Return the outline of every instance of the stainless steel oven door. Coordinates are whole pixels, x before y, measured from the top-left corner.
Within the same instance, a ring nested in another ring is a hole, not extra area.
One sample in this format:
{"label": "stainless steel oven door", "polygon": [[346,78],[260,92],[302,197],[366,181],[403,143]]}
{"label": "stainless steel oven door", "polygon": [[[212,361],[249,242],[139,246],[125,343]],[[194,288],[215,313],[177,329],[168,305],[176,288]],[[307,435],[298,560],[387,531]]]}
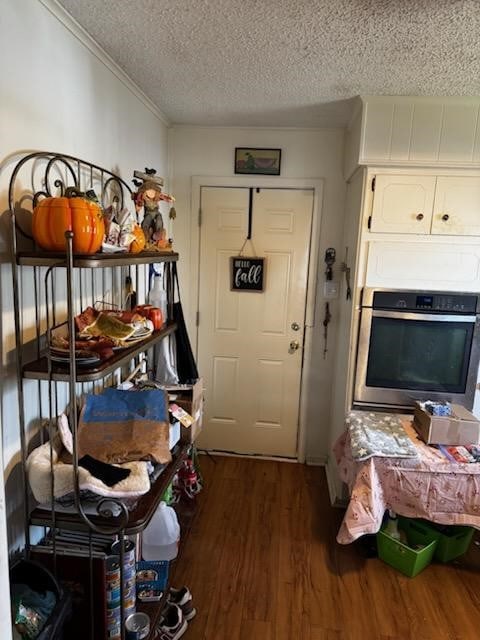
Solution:
{"label": "stainless steel oven door", "polygon": [[438,399],[454,401],[471,409],[473,405],[480,358],[480,321],[477,315],[445,314],[436,314],[379,310],[364,307],[361,312],[353,404],[359,406],[406,408],[411,407],[415,400]]}

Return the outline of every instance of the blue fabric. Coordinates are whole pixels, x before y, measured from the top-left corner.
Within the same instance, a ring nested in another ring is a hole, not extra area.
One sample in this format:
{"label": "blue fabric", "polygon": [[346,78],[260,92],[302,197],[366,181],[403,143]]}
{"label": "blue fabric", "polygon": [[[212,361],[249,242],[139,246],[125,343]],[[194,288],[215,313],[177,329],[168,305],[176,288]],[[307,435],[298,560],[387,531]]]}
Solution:
{"label": "blue fabric", "polygon": [[166,398],[166,392],[158,389],[137,391],[129,391],[107,388],[101,394],[87,395],[85,410],[83,414],[83,422],[88,423],[102,423],[123,422],[133,420],[168,421],[168,412]]}

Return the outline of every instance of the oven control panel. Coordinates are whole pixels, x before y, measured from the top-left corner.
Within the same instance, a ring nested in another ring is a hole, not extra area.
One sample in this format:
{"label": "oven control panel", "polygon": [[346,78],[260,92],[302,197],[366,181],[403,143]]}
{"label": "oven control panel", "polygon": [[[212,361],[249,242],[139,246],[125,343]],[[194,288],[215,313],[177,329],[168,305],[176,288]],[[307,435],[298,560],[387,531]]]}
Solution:
{"label": "oven control panel", "polygon": [[478,301],[478,296],[474,294],[463,294],[436,292],[396,291],[375,291],[373,295],[373,301],[372,308],[377,309],[400,310],[424,313],[432,312],[437,313],[456,313],[473,314],[477,313]]}

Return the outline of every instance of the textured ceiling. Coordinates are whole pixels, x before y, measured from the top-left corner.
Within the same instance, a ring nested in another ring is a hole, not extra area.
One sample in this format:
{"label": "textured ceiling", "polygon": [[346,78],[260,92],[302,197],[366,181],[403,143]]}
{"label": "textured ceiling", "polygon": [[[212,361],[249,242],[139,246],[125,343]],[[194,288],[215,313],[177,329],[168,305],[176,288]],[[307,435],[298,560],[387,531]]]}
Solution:
{"label": "textured ceiling", "polygon": [[345,124],[349,116],[352,98],[357,95],[418,95],[463,96],[480,95],[480,0],[59,0],[61,4],[159,107],[172,123],[241,126],[333,126]]}

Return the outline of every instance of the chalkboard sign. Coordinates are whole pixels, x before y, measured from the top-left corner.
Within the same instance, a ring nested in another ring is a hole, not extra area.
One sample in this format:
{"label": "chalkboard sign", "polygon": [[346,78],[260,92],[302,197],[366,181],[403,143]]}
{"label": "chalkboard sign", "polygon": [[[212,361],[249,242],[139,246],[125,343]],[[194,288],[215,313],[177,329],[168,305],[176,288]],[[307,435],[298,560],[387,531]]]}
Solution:
{"label": "chalkboard sign", "polygon": [[264,289],[264,258],[254,258],[237,256],[231,258],[231,291],[245,291],[262,292]]}

